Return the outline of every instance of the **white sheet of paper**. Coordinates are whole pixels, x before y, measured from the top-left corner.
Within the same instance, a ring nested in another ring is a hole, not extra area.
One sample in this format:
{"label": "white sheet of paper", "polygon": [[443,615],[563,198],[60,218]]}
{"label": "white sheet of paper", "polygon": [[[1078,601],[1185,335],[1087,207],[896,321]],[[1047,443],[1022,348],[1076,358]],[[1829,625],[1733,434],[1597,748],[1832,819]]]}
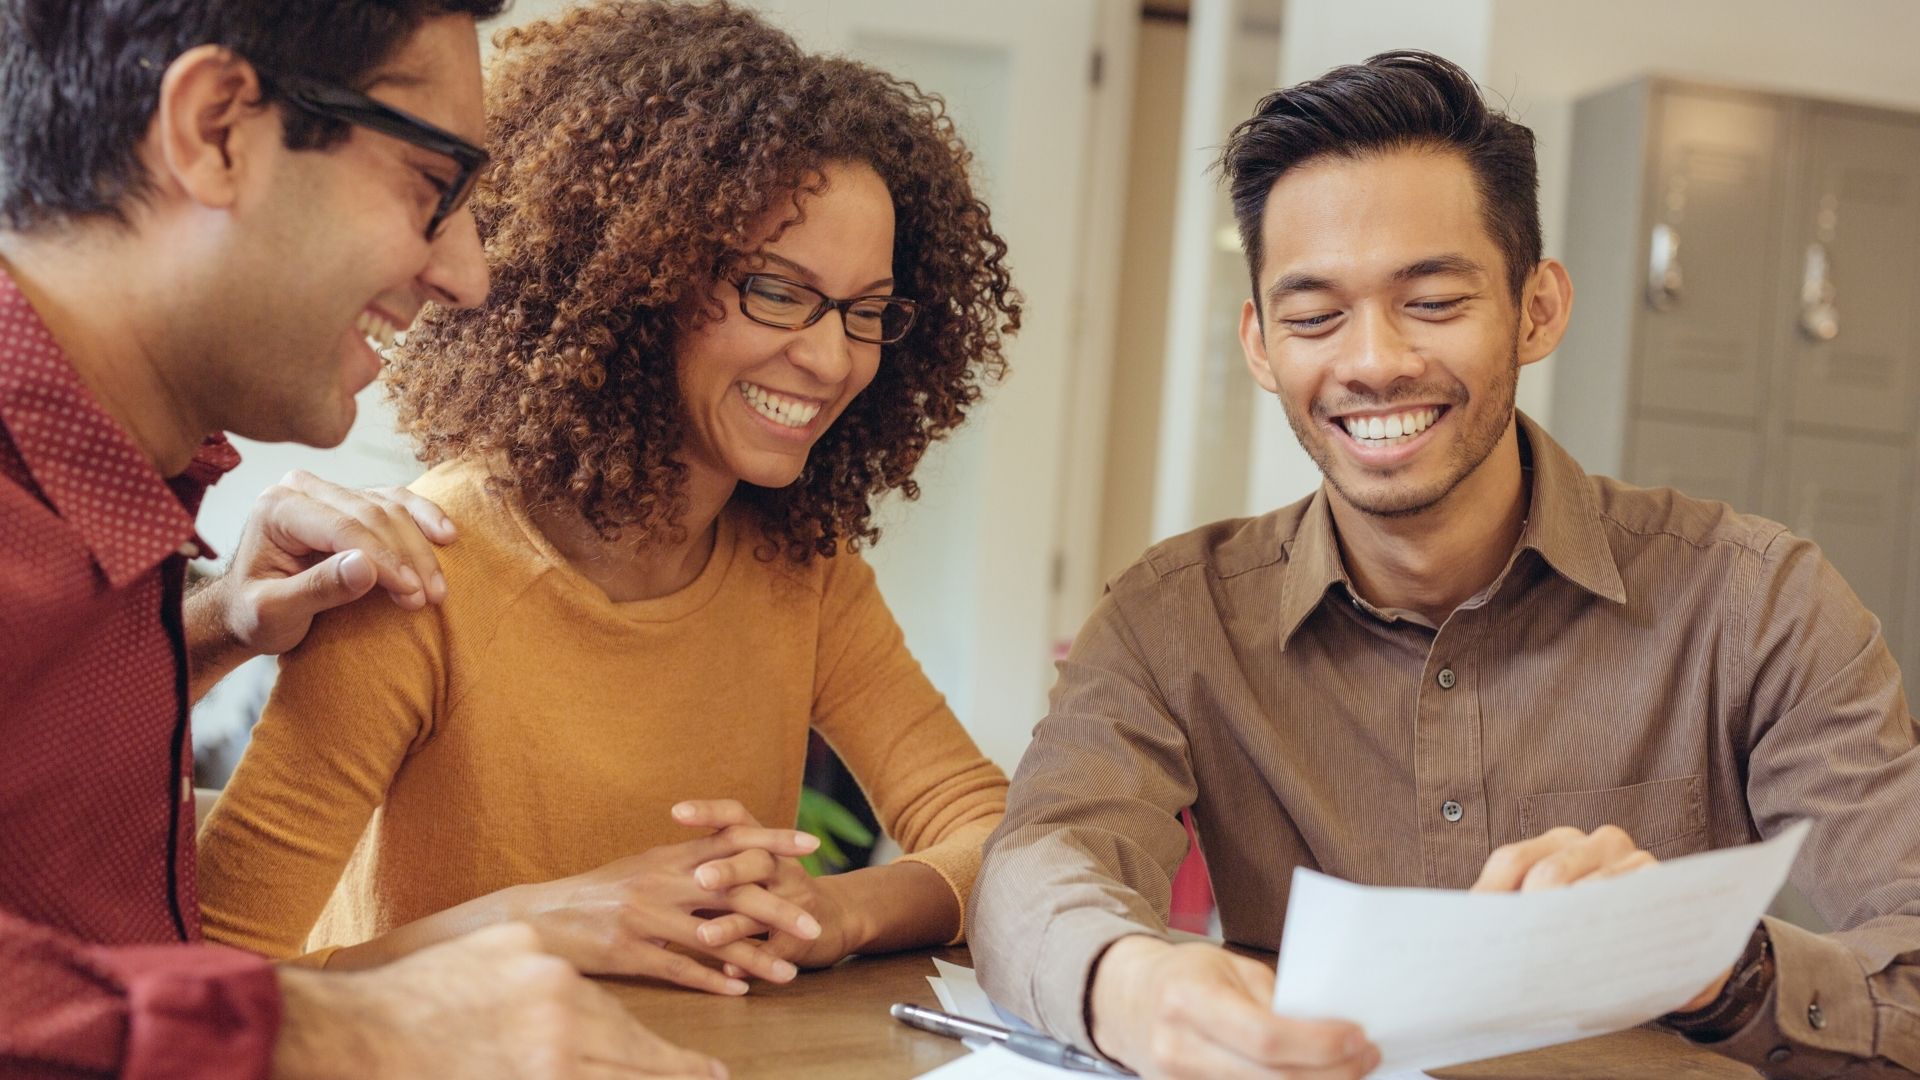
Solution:
{"label": "white sheet of paper", "polygon": [[954,964],[935,958],[933,962],[946,991],[943,995],[936,986],[936,996],[940,997],[948,1012],[970,1019],[999,1026],[1007,1026],[997,1013],[989,997],[980,986],[973,969]]}
{"label": "white sheet of paper", "polygon": [[1478,895],[1459,891],[1358,886],[1299,867],[1294,873],[1273,1001],[1274,1011],[1300,1017],[1337,1017],[1360,1023],[1383,1054],[1383,1071],[1428,1069],[1551,1045],[1635,1026],[1679,1007],[1737,959],[1757,920],[1783,884],[1809,826],[1800,821],[1766,842],[1683,857],[1614,879],[1537,893]]}
{"label": "white sheet of paper", "polygon": [[1009,1077],[1013,1080],[1060,1080],[1067,1077],[1088,1080],[1092,1074],[1055,1067],[1022,1057],[998,1046],[994,1045],[966,1055],[922,1075],[940,1080],[970,1080],[974,1078],[998,1080]]}

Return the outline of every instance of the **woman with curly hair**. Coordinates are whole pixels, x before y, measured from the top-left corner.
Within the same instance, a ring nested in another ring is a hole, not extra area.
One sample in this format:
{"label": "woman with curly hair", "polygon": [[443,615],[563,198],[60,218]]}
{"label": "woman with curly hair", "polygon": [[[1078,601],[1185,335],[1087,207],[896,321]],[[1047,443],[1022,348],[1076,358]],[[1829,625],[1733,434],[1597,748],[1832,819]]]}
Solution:
{"label": "woman with curly hair", "polygon": [[[745,993],[748,974],[778,981],[850,954],[956,941],[982,843],[1002,813],[1006,779],[976,748],[910,655],[857,548],[876,539],[871,503],[886,490],[915,494],[911,473],[932,441],[952,430],[1002,367],[1002,337],[1020,322],[1000,240],[968,179],[969,156],[937,99],[856,61],[803,54],[786,35],[735,7],[621,0],[504,33],[489,92],[491,165],[472,202],[494,275],[489,302],[468,312],[434,308],[391,361],[388,385],[430,471],[412,487],[445,508],[460,538],[441,552],[445,603],[420,612],[364,602],[322,619],[290,657],[245,759],[202,831],[200,883],[209,937],[337,968],[375,964],[489,922],[526,920],[552,951],[590,973],[649,975],[717,993]],[[773,825],[794,822],[809,726],[839,750],[906,856],[891,864],[815,880],[797,866],[813,838]]]}

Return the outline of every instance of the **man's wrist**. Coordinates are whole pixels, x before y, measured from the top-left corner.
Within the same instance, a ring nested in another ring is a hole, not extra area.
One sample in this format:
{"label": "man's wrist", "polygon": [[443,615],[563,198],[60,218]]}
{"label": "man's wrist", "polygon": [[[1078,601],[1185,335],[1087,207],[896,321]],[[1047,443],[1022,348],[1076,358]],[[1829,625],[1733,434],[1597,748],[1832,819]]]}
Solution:
{"label": "man's wrist", "polygon": [[1722,1041],[1733,1036],[1746,1027],[1760,1011],[1770,997],[1775,977],[1775,970],[1770,939],[1762,923],[1756,928],[1718,996],[1701,1009],[1690,1012],[1669,1014],[1660,1019],[1662,1024],[1694,1041],[1706,1043]]}
{"label": "man's wrist", "polygon": [[233,626],[230,607],[232,601],[230,584],[223,575],[191,589],[183,600],[183,628],[192,682],[192,695],[195,701],[227,674],[254,655],[240,639]]}
{"label": "man's wrist", "polygon": [[282,1022],[274,1047],[271,1075],[278,1080],[313,1080],[381,1075],[379,1055],[375,1051],[375,1028],[383,1019],[357,994],[357,980],[351,975],[327,975],[282,965],[277,971],[282,998]]}
{"label": "man's wrist", "polygon": [[1137,993],[1149,982],[1140,976],[1140,969],[1172,944],[1161,938],[1144,933],[1127,935],[1113,941],[1095,960],[1085,1003],[1085,1025],[1098,1051],[1117,1061],[1125,1052],[1124,1033],[1138,1028],[1130,1016],[1135,1006]]}

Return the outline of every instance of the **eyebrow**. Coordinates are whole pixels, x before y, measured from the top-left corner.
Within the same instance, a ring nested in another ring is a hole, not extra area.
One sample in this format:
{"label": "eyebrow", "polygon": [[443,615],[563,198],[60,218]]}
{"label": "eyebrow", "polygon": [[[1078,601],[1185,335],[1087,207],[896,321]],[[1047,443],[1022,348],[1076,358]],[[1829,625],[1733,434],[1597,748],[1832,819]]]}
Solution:
{"label": "eyebrow", "polygon": [[[818,286],[819,282],[818,276],[810,269],[798,263],[771,252],[758,252],[758,257],[768,262],[776,263],[805,279],[807,283]],[[874,281],[856,291],[856,295],[868,295],[872,290],[891,287],[895,282],[894,277],[888,276]]]}
{"label": "eyebrow", "polygon": [[[1450,253],[1421,259],[1397,269],[1391,278],[1397,284],[1432,276],[1476,276],[1485,274],[1485,268],[1477,262],[1461,254]],[[1267,291],[1266,300],[1269,308],[1296,294],[1312,292],[1335,291],[1337,286],[1333,280],[1306,272],[1290,272],[1278,278]]]}

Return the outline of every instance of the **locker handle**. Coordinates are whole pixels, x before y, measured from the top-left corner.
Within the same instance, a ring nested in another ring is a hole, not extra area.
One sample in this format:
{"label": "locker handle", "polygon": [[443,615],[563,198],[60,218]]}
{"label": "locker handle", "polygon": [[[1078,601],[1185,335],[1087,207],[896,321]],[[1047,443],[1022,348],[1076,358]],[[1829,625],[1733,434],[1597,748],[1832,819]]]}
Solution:
{"label": "locker handle", "polygon": [[1674,226],[1664,223],[1653,225],[1650,244],[1647,297],[1650,307],[1657,312],[1669,312],[1680,300],[1682,295],[1683,275],[1679,259],[1680,237]]}
{"label": "locker handle", "polygon": [[1801,332],[1809,339],[1818,342],[1832,342],[1839,333],[1838,315],[1830,262],[1825,245],[1816,241],[1808,245],[1804,266],[1799,324]]}

